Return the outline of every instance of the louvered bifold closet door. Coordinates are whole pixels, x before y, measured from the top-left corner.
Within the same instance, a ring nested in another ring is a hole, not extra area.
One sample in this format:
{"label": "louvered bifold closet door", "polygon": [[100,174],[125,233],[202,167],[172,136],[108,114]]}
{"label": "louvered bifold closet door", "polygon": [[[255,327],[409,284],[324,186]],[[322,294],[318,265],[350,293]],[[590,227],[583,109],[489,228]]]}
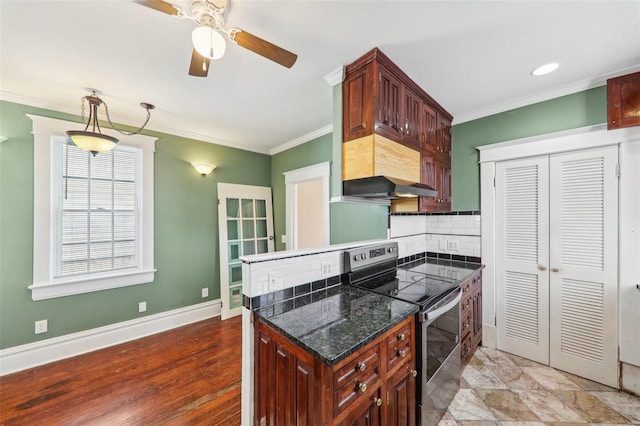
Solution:
{"label": "louvered bifold closet door", "polygon": [[615,146],[550,156],[550,215],[551,219],[550,240],[550,364],[555,367],[617,388],[617,243],[618,183],[616,172],[619,149]]}
{"label": "louvered bifold closet door", "polygon": [[549,298],[547,262],[548,254],[548,201],[548,156],[501,162],[496,164],[496,256],[497,318],[497,344],[499,349],[547,364],[549,360],[549,323],[548,308]]}

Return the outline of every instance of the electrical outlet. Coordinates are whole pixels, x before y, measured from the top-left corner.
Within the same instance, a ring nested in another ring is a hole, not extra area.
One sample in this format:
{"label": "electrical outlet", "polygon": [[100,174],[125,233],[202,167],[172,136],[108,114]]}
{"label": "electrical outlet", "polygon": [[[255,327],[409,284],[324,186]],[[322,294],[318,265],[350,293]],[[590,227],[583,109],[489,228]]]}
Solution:
{"label": "electrical outlet", "polygon": [[35,334],[39,334],[46,333],[48,330],[48,321],[49,320],[45,319],[43,320],[35,321]]}
{"label": "electrical outlet", "polygon": [[145,312],[147,309],[147,302],[145,301],[141,302],[139,302],[139,312]]}
{"label": "electrical outlet", "polygon": [[287,239],[286,235],[281,235],[281,243],[285,244],[287,243]]}
{"label": "electrical outlet", "polygon": [[458,241],[454,240],[448,240],[447,243],[447,249],[457,251],[458,249]]}
{"label": "electrical outlet", "polygon": [[209,289],[205,287],[206,288],[202,288],[201,292],[202,298],[207,298],[209,295]]}
{"label": "electrical outlet", "polygon": [[327,277],[331,275],[331,264],[329,263],[324,262],[322,263],[321,264],[321,276],[322,278]]}

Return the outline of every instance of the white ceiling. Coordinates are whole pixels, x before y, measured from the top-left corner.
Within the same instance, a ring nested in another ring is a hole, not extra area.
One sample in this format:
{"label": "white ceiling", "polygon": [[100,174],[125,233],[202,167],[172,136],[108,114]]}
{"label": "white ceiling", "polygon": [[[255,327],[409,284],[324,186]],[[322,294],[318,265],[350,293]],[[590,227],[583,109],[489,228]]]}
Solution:
{"label": "white ceiling", "polygon": [[[237,26],[298,54],[298,62],[289,70],[229,42],[224,57],[213,62],[207,79],[188,76],[193,21],[177,19],[126,0],[62,1],[0,0],[0,84],[0,98],[77,114],[87,87],[100,89],[112,115],[120,122],[138,126],[146,115],[138,105],[142,100],[157,105],[147,128],[262,152],[266,152],[329,127],[332,122],[332,88],[323,77],[377,46],[453,115],[456,123],[601,84],[606,77],[640,70],[640,0],[566,1],[415,1],[232,0],[227,28]],[[559,61],[560,69],[546,77],[532,77],[529,72],[540,64]],[[170,0],[187,9],[187,1]]]}

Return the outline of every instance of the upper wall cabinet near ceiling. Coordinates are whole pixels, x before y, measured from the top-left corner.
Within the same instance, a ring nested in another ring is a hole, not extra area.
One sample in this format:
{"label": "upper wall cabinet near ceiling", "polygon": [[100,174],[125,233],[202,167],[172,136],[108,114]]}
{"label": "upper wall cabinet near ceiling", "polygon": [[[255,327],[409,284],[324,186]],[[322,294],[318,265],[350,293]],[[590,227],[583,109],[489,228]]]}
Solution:
{"label": "upper wall cabinet near ceiling", "polygon": [[640,125],[640,72],[635,73],[607,80],[608,126],[608,130]]}
{"label": "upper wall cabinet near ceiling", "polygon": [[[343,143],[375,134],[420,152],[420,183],[430,185],[439,192],[437,197],[422,197],[407,203],[406,199],[401,210],[440,211],[451,211],[450,185],[451,163],[451,126],[452,116],[376,47],[369,52],[346,67],[343,85]],[[349,163],[349,159],[343,159],[343,164]]]}

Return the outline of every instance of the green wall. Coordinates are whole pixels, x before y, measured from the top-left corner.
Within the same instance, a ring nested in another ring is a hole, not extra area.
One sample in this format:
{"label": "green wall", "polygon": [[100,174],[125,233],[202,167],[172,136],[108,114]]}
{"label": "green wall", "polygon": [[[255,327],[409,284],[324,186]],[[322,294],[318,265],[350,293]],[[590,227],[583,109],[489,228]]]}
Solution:
{"label": "green wall", "polygon": [[[155,159],[155,264],[157,272],[153,283],[33,302],[27,286],[32,283],[33,229],[33,137],[31,133],[32,122],[25,113],[67,120],[78,121],[78,117],[0,100],[0,135],[9,138],[0,144],[0,349],[119,322],[220,298],[218,245],[217,198],[217,182],[269,186],[271,181],[271,161],[270,156],[154,132],[143,133],[157,137]],[[218,168],[205,178],[201,177],[189,163],[197,161],[216,164]],[[34,321],[49,319],[49,333],[34,335]],[[148,309],[144,314],[138,314],[137,307],[139,301],[147,301]],[[210,287],[209,298],[201,299],[201,287]]]}
{"label": "green wall", "polygon": [[[274,231],[276,235],[276,250],[284,250],[285,246],[281,241],[281,235],[286,233],[286,216],[285,212],[286,200],[284,178],[283,172],[294,170],[303,167],[327,161],[331,161],[330,196],[342,196],[342,84],[332,87],[333,99],[332,115],[333,119],[333,129],[331,133],[277,154],[272,157],[272,186],[274,209]],[[335,202],[330,204],[330,244],[335,244],[375,239],[383,239],[387,237],[389,207],[384,206],[343,202]]]}
{"label": "green wall", "polygon": [[331,161],[332,157],[332,135],[328,134],[308,142],[279,153],[272,156],[271,171],[271,181],[273,201],[274,221],[274,229],[277,251],[286,250],[286,245],[281,242],[281,236],[286,234],[286,203],[285,178],[283,173],[289,171],[324,162]]}
{"label": "green wall", "polygon": [[480,175],[478,146],[599,124],[606,123],[606,85],[585,91],[534,104],[453,126],[452,131],[452,207],[454,211],[480,209]]}

